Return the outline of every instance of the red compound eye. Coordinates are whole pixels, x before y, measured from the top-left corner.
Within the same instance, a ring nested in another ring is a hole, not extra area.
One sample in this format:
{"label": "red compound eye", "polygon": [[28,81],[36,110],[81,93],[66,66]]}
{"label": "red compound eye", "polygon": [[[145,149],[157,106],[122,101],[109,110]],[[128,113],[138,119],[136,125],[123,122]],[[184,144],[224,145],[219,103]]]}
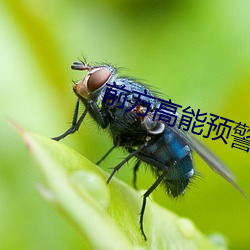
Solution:
{"label": "red compound eye", "polygon": [[107,81],[110,76],[111,72],[107,69],[103,68],[103,69],[98,70],[93,73],[90,75],[88,80],[87,85],[89,91],[92,92],[98,89],[99,88]]}

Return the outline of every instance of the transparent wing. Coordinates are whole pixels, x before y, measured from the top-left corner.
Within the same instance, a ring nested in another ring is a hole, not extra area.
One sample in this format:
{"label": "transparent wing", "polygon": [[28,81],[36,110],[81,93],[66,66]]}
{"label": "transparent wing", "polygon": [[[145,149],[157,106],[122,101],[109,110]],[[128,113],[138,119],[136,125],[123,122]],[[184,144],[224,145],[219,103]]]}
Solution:
{"label": "transparent wing", "polygon": [[217,173],[220,175],[235,187],[241,194],[247,198],[248,198],[241,188],[237,185],[235,176],[233,174],[223,162],[210,150],[202,143],[188,133],[184,132],[183,130],[179,129],[176,127],[168,127],[181,137],[204,161]]}

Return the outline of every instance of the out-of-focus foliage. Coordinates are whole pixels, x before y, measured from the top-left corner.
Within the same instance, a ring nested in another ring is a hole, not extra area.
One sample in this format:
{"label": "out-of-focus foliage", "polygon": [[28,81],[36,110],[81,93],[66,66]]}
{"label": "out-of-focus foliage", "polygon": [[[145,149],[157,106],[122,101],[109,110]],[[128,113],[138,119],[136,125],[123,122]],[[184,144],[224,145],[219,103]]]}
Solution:
{"label": "out-of-focus foliage", "polygon": [[[35,183],[39,182],[39,176],[33,168],[21,141],[8,121],[7,117],[11,117],[25,128],[50,137],[64,132],[69,125],[72,115],[75,99],[71,89],[71,81],[82,77],[82,73],[69,70],[71,63],[79,57],[86,56],[89,62],[107,61],[118,66],[123,66],[129,69],[123,71],[125,75],[130,75],[145,79],[174,102],[184,107],[191,106],[196,111],[199,107],[202,112],[212,113],[250,126],[249,110],[250,76],[250,2],[245,0],[199,1],[118,1],[56,1],[41,0],[36,2],[28,1],[1,1],[0,6],[0,64],[1,68],[0,83],[0,213],[0,249],[71,249],[75,246],[81,246],[82,240],[80,235],[49,205],[39,196],[34,187]],[[154,200],[183,216],[191,218],[204,233],[219,231],[228,237],[232,249],[248,249],[250,245],[249,238],[250,204],[227,183],[197,159],[197,169],[204,177],[196,179],[183,198],[176,201],[169,199],[160,187],[154,194]],[[109,148],[112,142],[106,134],[96,128],[91,120],[87,118],[79,132],[62,142],[71,146],[94,162],[98,160]],[[207,139],[202,140],[228,164],[237,177],[240,186],[250,195],[249,181],[250,153],[231,147],[233,137],[230,137],[226,146],[222,141]],[[147,189],[153,180],[150,172],[142,169],[139,174],[139,187]],[[116,150],[102,165],[104,169],[115,165],[124,156],[123,152]],[[122,169],[117,176],[130,184],[132,176],[132,163]]]}

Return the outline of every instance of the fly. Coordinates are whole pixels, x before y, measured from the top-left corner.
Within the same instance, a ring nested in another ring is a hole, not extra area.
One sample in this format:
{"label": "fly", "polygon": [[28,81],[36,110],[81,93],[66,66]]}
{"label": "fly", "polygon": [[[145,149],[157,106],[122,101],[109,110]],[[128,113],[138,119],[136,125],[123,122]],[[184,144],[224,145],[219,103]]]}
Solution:
{"label": "fly", "polygon": [[[58,141],[78,130],[88,112],[98,125],[103,129],[108,129],[113,139],[113,146],[98,163],[100,163],[115,147],[121,147],[125,148],[128,154],[123,161],[114,168],[106,183],[109,183],[116,172],[128,161],[134,157],[137,159],[134,168],[134,186],[136,179],[136,172],[142,163],[149,165],[157,178],[150,188],[144,193],[140,216],[140,229],[145,240],[146,236],[143,226],[143,218],[146,206],[147,197],[152,193],[159,184],[163,185],[170,196],[175,197],[183,194],[195,173],[194,164],[192,157],[192,150],[196,152],[212,169],[223,177],[245,196],[245,195],[235,181],[235,177],[227,167],[209,150],[204,145],[189,134],[178,128],[178,119],[175,126],[169,126],[166,122],[155,119],[153,115],[155,110],[159,108],[160,104],[159,99],[156,94],[149,90],[147,86],[127,77],[118,77],[116,69],[110,65],[106,64],[91,66],[83,62],[74,62],[71,67],[74,70],[80,70],[87,71],[86,76],[74,85],[73,90],[78,98],[76,104],[71,127],[63,134],[52,139]],[[79,109],[80,101],[85,106],[85,110],[79,117]]]}

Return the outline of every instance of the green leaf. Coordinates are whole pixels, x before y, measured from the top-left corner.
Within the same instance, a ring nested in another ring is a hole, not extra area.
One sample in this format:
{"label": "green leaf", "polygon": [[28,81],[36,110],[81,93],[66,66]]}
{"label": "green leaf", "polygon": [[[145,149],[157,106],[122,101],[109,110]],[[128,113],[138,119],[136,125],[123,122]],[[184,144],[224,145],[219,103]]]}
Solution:
{"label": "green leaf", "polygon": [[74,150],[56,141],[23,131],[19,128],[25,143],[30,153],[35,160],[44,177],[46,187],[39,185],[39,189],[45,198],[56,206],[59,210],[81,233],[84,239],[85,245],[82,249],[109,249],[107,250],[151,249],[226,249],[225,244],[213,244],[206,236],[201,233],[189,219],[182,218],[156,204],[152,199],[148,199],[144,220],[144,227],[148,240],[145,242],[139,229],[139,214],[141,207],[142,201],[141,197],[143,193],[135,190],[113,177],[109,185],[106,185],[108,174],[85,158]]}

